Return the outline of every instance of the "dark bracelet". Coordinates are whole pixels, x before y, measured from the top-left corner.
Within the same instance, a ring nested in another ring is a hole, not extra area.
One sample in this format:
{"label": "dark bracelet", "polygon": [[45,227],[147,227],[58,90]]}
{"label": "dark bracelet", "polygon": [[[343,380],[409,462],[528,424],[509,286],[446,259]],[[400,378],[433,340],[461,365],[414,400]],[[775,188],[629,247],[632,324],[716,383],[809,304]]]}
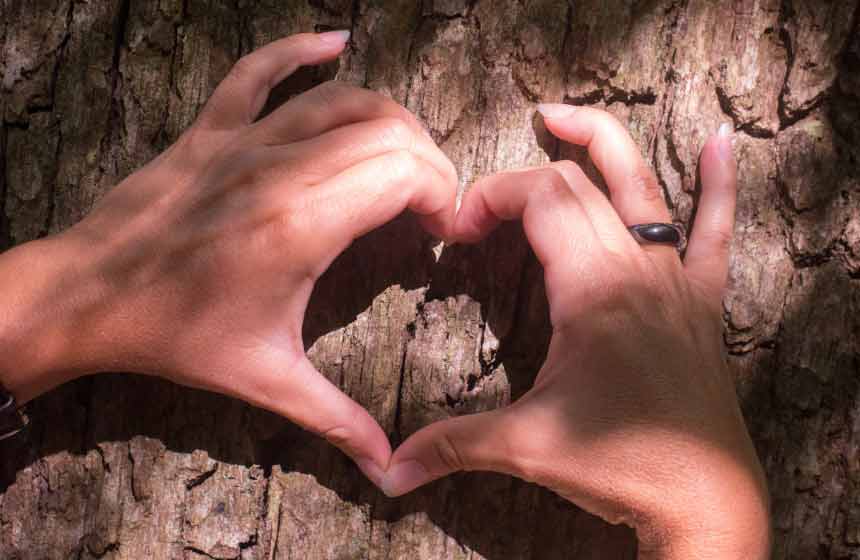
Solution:
{"label": "dark bracelet", "polygon": [[0,441],[14,436],[23,430],[29,423],[29,418],[23,410],[17,406],[15,397],[0,385]]}

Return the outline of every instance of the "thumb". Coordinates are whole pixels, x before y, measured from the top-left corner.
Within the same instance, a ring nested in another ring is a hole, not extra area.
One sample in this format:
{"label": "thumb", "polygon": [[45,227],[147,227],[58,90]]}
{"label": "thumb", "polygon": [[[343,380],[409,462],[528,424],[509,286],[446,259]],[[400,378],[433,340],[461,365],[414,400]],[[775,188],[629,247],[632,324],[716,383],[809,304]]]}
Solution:
{"label": "thumb", "polygon": [[306,429],[326,439],[350,457],[368,478],[379,487],[384,467],[388,464],[391,452],[387,436],[377,422],[368,411],[340,390],[318,371],[303,353],[288,369],[283,366],[266,367],[259,364],[246,377],[248,382],[239,395],[250,403],[285,417]]}
{"label": "thumb", "polygon": [[473,415],[457,417],[434,423],[420,430],[408,438],[394,453],[388,468],[382,478],[380,487],[387,496],[394,497],[402,495],[432,481],[457,471],[486,470],[521,476],[521,472],[516,463],[516,453],[512,443],[515,439],[515,434],[505,408]]}

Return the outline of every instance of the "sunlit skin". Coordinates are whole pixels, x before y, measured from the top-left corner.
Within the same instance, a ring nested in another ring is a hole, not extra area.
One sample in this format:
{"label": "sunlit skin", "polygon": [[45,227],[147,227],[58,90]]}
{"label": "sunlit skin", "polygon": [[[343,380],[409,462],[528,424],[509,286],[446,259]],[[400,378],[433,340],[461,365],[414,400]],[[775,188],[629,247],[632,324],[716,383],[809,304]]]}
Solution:
{"label": "sunlit skin", "polygon": [[[766,559],[768,552],[767,489],[723,358],[720,315],[735,205],[735,166],[728,134],[714,135],[703,148],[700,164],[702,195],[684,262],[673,247],[637,244],[626,229],[629,224],[672,221],[656,182],[624,127],[604,111],[560,105],[540,106],[549,130],[563,140],[585,146],[610,187],[607,199],[571,161],[498,174],[473,184],[456,212],[456,169],[408,111],[380,94],[331,82],[310,90],[257,121],[270,89],[300,66],[330,61],[343,50],[348,33],[295,35],[272,43],[243,58],[218,87],[195,123],[164,153],[114,188],[82,222],[60,234],[20,246],[0,256],[0,382],[23,403],[71,379],[102,371],[127,371],[156,375],[181,384],[223,393],[277,413],[338,445],[385,494],[396,496],[458,470],[498,470],[542,485],[610,522],[625,522],[638,530],[641,559],[723,558]],[[527,237],[544,268],[554,333],[547,358],[532,389],[516,403],[496,411],[438,422],[415,433],[394,452],[376,420],[322,376],[306,358],[301,335],[305,308],[316,280],[353,240],[409,209],[431,234],[450,242],[474,243],[487,236],[500,221],[522,219]]]}

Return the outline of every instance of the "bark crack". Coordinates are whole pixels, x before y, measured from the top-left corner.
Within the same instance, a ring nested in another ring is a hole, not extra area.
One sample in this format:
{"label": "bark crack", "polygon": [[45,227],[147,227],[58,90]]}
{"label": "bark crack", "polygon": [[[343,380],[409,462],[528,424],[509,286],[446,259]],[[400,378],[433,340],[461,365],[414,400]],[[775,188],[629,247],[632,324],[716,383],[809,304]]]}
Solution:
{"label": "bark crack", "polygon": [[216,557],[205,551],[199,548],[190,545],[186,545],[182,548],[187,552],[190,552],[204,557],[213,560],[234,560],[240,557],[239,555],[227,559],[220,557]]}
{"label": "bark crack", "polygon": [[[280,533],[280,529],[282,524],[283,516],[283,509],[280,503],[278,505],[278,514],[276,518],[276,524],[274,529],[274,533],[273,537],[274,541],[271,550],[270,560],[275,559],[279,557]],[[270,479],[270,485],[272,480]]]}
{"label": "bark crack", "polygon": [[676,202],[671,195],[668,182],[665,177],[659,164],[659,138],[662,131],[669,162],[683,184],[683,179],[686,175],[686,167],[677,150],[672,132],[672,117],[674,113],[675,90],[678,84],[677,75],[673,69],[676,59],[677,49],[674,45],[674,40],[681,18],[682,11],[680,2],[671,5],[666,13],[674,12],[674,17],[672,17],[665,32],[665,50],[669,53],[666,70],[663,77],[664,92],[662,96],[662,102],[658,108],[657,123],[655,130],[655,136],[651,144],[651,166],[660,185],[669,211],[673,213],[677,206]]}
{"label": "bark crack", "polygon": [[104,548],[100,549],[95,549],[89,544],[86,545],[86,549],[94,558],[99,559],[107,557],[109,553],[116,552],[118,551],[120,546],[119,542],[109,542]]}
{"label": "bark crack", "polygon": [[[777,99],[777,110],[779,121],[779,131],[785,130],[806,117],[821,106],[831,95],[835,82],[818,94],[804,106],[792,111],[788,109],[786,99],[790,94],[790,79],[796,63],[797,56],[793,41],[787,27],[789,21],[796,16],[790,0],[781,0],[778,24],[778,36],[781,43],[786,52],[786,70],[782,86]],[[756,136],[755,131],[750,131],[750,135],[761,138],[768,138],[772,136]]]}
{"label": "bark crack", "polygon": [[196,476],[186,481],[185,485],[187,490],[191,490],[203,484],[217,472],[220,462],[214,461],[212,467],[203,472]]}
{"label": "bark crack", "polygon": [[[45,221],[39,234],[41,238],[52,231],[55,217],[56,193],[59,180],[59,163],[61,159],[63,140],[62,126],[56,125],[57,139],[55,153],[55,173],[48,190],[48,202]],[[50,88],[51,109],[52,111],[56,103],[56,96],[57,86],[59,82],[60,70],[65,60],[68,44],[70,40],[74,14],[74,2],[70,0],[68,9],[65,15],[65,34],[60,44],[59,50],[52,73]]]}
{"label": "bark crack", "polygon": [[407,83],[404,102],[404,106],[409,107],[409,103],[411,99],[415,75],[419,70],[417,60],[413,68],[413,57],[416,44],[418,40],[418,36],[423,24],[424,19],[422,15],[423,14],[424,0],[420,0],[418,8],[418,22],[410,37],[409,45],[407,50],[406,61],[406,65],[408,70],[407,75]]}
{"label": "bark crack", "polygon": [[416,305],[416,319],[407,325],[407,334],[402,345],[401,358],[397,389],[397,399],[395,405],[395,413],[393,423],[393,428],[394,432],[391,437],[392,441],[395,446],[400,444],[403,439],[401,421],[402,423],[402,406],[406,380],[406,366],[407,356],[409,349],[409,341],[414,340],[416,329],[415,321],[423,312],[423,300]]}

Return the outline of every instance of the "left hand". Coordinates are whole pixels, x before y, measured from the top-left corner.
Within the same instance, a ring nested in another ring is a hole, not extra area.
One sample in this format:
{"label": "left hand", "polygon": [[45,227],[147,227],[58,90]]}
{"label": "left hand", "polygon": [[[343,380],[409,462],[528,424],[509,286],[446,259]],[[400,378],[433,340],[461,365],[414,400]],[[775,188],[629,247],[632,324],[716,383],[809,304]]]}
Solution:
{"label": "left hand", "polygon": [[501,220],[522,218],[526,234],[544,268],[553,332],[547,359],[528,394],[504,409],[442,421],[416,432],[395,451],[382,485],[388,495],[398,495],[457,470],[489,470],[510,474],[549,488],[583,508],[611,522],[627,522],[638,531],[641,558],[724,558],[765,559],[768,545],[767,493],[761,470],[743,420],[722,348],[721,297],[725,286],[735,201],[735,164],[728,134],[711,137],[700,156],[703,191],[684,263],[673,246],[637,244],[626,227],[633,224],[672,221],[659,186],[628,133],[614,117],[592,108],[544,107],[547,128],[562,139],[585,146],[609,187],[611,203],[572,162],[556,162],[540,168],[504,173],[477,182],[466,195],[455,224],[455,234],[464,241],[476,241],[487,235]]}
{"label": "left hand", "polygon": [[266,117],[255,121],[272,87],[302,65],[318,64],[336,58],[346,45],[346,32],[294,35],[266,45],[242,58],[217,88],[195,123],[165,152],[110,191],[84,220],[58,235],[22,245],[0,256],[0,381],[22,403],[74,377],[101,371],[128,371],[157,375],[181,384],[230,395],[282,415],[332,442],[354,459],[370,478],[377,481],[391,454],[387,436],[370,414],[319,373],[304,353],[302,331],[305,309],[317,278],[353,240],[411,208],[431,234],[447,238],[454,224],[457,177],[453,166],[409,111],[379,94],[331,81],[293,98]]}

